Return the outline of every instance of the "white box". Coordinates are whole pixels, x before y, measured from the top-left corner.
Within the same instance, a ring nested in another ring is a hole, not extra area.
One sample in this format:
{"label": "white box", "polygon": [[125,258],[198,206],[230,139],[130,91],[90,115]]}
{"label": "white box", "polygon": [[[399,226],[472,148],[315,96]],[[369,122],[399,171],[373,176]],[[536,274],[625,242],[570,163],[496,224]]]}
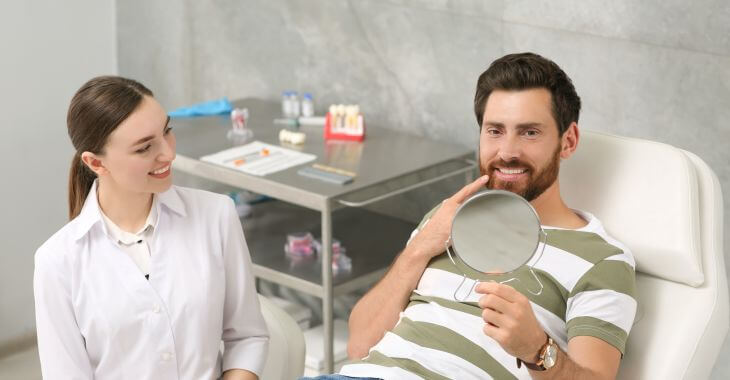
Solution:
{"label": "white box", "polygon": [[[319,325],[304,332],[306,348],[305,365],[306,369],[321,372],[324,368],[323,325]],[[347,359],[347,351],[348,329],[347,322],[340,319],[334,319],[334,333],[333,352],[334,362],[341,366]]]}
{"label": "white box", "polygon": [[267,297],[276,305],[281,308],[294,319],[302,330],[305,331],[310,328],[310,323],[312,315],[312,311],[308,308],[304,306],[288,300],[278,297],[273,296]]}

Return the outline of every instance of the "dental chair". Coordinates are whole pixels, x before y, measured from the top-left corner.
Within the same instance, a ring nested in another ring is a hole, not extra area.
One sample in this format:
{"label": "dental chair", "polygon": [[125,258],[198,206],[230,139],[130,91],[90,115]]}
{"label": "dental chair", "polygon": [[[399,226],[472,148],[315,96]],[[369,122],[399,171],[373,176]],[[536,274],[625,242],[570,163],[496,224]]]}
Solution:
{"label": "dental chair", "polygon": [[261,311],[268,328],[270,336],[268,355],[264,370],[260,380],[290,380],[297,379],[303,375],[305,356],[305,344],[303,332],[293,318],[282,309],[274,304],[264,296],[259,295]]}
{"label": "dental chair", "polygon": [[723,203],[720,185],[715,174],[700,158],[689,152],[661,143],[582,130],[575,155],[561,164],[560,181],[563,196],[569,206],[591,212],[601,220],[608,233],[627,245],[635,257],[638,309],[618,375],[618,379],[704,379],[710,376],[728,330],[728,292],[723,253]]}

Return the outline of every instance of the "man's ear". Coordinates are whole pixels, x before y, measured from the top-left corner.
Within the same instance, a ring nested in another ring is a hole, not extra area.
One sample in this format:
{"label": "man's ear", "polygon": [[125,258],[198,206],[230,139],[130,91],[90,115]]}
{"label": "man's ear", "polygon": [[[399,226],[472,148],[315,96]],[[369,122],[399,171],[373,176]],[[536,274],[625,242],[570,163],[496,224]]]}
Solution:
{"label": "man's ear", "polygon": [[579,140],[580,135],[577,123],[576,122],[572,122],[561,138],[561,148],[560,157],[563,159],[567,159],[576,151]]}
{"label": "man's ear", "polygon": [[108,171],[104,166],[102,162],[101,157],[89,151],[86,151],[81,154],[81,159],[84,164],[93,172],[98,176],[102,174],[108,173]]}

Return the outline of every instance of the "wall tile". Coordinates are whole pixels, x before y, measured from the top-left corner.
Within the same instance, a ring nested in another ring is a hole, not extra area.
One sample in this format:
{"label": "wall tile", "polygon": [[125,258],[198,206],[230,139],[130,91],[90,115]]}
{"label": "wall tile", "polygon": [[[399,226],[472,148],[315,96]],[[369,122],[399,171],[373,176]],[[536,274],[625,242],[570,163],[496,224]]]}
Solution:
{"label": "wall tile", "polygon": [[376,0],[381,2],[416,9],[441,11],[474,16],[491,18],[497,20],[501,20],[505,5],[505,0]]}
{"label": "wall tile", "polygon": [[[221,2],[214,9],[197,3],[191,6],[193,14],[206,14],[191,19],[193,84],[199,97],[212,98],[227,95],[232,97],[255,96],[278,99],[282,90],[291,89],[313,92],[320,112],[329,104],[343,102],[360,103],[370,124],[397,128],[409,132],[458,143],[474,145],[477,137],[471,106],[476,78],[490,62],[501,54],[501,22],[446,12],[409,8],[381,1],[273,2],[256,6],[252,3]],[[455,134],[450,126],[460,126]]]}
{"label": "wall tile", "polygon": [[512,22],[595,35],[611,37],[703,52],[730,55],[730,2],[723,0],[710,0],[688,1],[683,0],[645,1],[620,0],[616,1],[585,0],[581,1],[560,0],[554,1],[538,1],[518,0],[505,2],[503,19],[507,22]]}
{"label": "wall tile", "polygon": [[194,91],[190,78],[192,74],[190,62],[193,53],[189,46],[190,28],[188,6],[183,2],[169,2],[160,0],[142,1],[134,0],[130,1],[117,1],[118,66],[120,75],[126,75],[140,81],[153,91],[162,104],[170,109],[188,104]]}

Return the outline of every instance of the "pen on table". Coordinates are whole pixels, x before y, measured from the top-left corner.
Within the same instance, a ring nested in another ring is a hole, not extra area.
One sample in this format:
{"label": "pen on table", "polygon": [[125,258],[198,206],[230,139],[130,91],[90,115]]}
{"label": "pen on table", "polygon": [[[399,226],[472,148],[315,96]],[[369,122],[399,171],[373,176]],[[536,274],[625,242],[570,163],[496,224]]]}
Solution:
{"label": "pen on table", "polygon": [[325,171],[339,174],[352,177],[356,177],[356,173],[351,171],[346,170],[333,167],[321,164],[316,163],[312,165],[312,166],[317,169]]}
{"label": "pen on table", "polygon": [[270,155],[270,151],[266,148],[264,148],[259,151],[250,153],[240,156],[229,159],[224,161],[224,163],[234,162],[232,163],[236,166],[244,165],[244,163],[254,161],[258,159],[266,157]]}

